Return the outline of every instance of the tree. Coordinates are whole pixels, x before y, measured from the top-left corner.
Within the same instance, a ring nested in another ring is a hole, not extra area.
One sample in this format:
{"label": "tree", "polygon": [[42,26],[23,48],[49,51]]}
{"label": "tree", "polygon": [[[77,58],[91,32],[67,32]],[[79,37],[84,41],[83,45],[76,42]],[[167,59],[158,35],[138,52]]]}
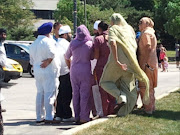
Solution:
{"label": "tree", "polygon": [[153,11],[155,3],[156,3],[156,0],[130,0],[131,4],[131,7],[133,7],[137,10],[146,10]]}
{"label": "tree", "polygon": [[[57,10],[55,12],[54,16],[55,20],[65,24],[71,25],[69,26],[73,29],[72,25],[73,19],[73,1],[71,0],[61,0],[58,4]],[[100,11],[100,8],[92,5],[87,4],[86,6],[87,10],[87,27],[92,34],[93,32],[93,25],[96,20],[102,20],[107,22],[108,23],[109,23],[109,19],[112,14],[114,11],[112,9]],[[77,21],[78,27],[80,24],[84,24],[85,20],[84,15],[84,8],[83,3],[80,2],[80,0],[77,0],[77,15],[78,19]]]}
{"label": "tree", "polygon": [[119,8],[125,8],[129,6],[130,6],[130,0],[114,0],[112,3],[112,0],[87,0],[87,4],[91,4],[92,5],[97,6],[101,9],[100,10],[108,9],[112,9],[116,12],[120,11],[119,10]]}
{"label": "tree", "polygon": [[[174,31],[174,32],[179,30],[179,28],[174,29],[174,28],[172,30],[172,27],[174,27],[172,24],[172,20],[174,22],[177,22],[177,19],[174,20],[172,19],[177,17],[175,16],[179,14],[178,11],[174,11],[174,9],[173,12],[174,12],[172,16],[171,14],[172,12],[173,11],[169,10],[173,8],[169,8],[174,6],[170,6],[171,4],[169,6],[168,8],[168,3],[171,2],[178,3],[179,0],[157,0],[157,3],[155,5],[155,12],[154,16],[155,24],[155,29],[158,36],[161,40],[162,43],[166,45],[167,45],[168,48],[172,48],[174,49],[175,38],[174,34],[170,34],[173,33],[169,31]],[[176,15],[174,15],[175,12]],[[169,25],[171,24],[172,26]]]}
{"label": "tree", "polygon": [[[18,40],[33,39],[32,33],[33,29],[32,30],[33,23],[33,19],[35,18],[32,12],[29,10],[30,8],[33,4],[31,0],[1,0],[0,3],[0,27],[4,27],[7,29],[9,37],[8,35],[8,37],[9,39]],[[27,30],[29,34],[23,35],[22,29],[27,32]],[[17,37],[16,35],[10,36],[16,31]]]}
{"label": "tree", "polygon": [[169,34],[173,36],[178,40],[180,40],[180,4],[179,0],[173,0],[167,3],[167,7],[165,8],[165,12],[167,21],[164,25],[165,29]]}
{"label": "tree", "polygon": [[[54,16],[55,20],[60,22],[63,23],[70,24],[71,28],[72,29],[73,29],[72,25],[73,24],[69,22],[73,22],[73,0],[60,0],[57,6],[57,10],[55,11]],[[78,17],[77,21],[77,25],[83,24],[84,22],[84,15],[83,4],[79,1],[81,0],[77,0],[77,17]]]}

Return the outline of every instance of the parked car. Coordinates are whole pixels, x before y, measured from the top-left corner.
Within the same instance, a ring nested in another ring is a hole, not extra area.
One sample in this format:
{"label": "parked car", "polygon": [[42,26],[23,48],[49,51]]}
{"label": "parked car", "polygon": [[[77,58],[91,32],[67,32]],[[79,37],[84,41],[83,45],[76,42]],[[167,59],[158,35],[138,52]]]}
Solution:
{"label": "parked car", "polygon": [[32,65],[31,67],[29,60],[30,62],[29,54],[29,50],[30,44],[26,43],[21,43],[17,42],[13,41],[15,42],[5,42],[5,45],[4,43],[6,52],[8,58],[10,58],[18,62],[22,65],[24,73],[25,72],[29,72],[32,77],[34,76],[33,71]]}
{"label": "parked car", "polygon": [[7,63],[5,67],[2,67],[2,68],[4,72],[4,82],[8,82],[12,79],[17,79],[21,77],[22,77],[23,69],[21,65],[17,62],[11,59],[7,58],[7,62],[5,63]]}

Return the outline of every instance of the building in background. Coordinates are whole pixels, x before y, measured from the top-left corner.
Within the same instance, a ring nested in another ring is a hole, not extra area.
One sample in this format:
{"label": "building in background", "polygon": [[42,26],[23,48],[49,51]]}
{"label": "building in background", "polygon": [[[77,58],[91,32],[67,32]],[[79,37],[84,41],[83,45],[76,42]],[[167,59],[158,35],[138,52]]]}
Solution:
{"label": "building in background", "polygon": [[34,4],[33,8],[31,10],[34,14],[36,17],[37,21],[38,22],[34,23],[35,29],[36,29],[44,23],[46,22],[50,22],[54,23],[54,21],[53,14],[57,7],[57,5],[59,1],[60,0],[32,0],[32,1]]}

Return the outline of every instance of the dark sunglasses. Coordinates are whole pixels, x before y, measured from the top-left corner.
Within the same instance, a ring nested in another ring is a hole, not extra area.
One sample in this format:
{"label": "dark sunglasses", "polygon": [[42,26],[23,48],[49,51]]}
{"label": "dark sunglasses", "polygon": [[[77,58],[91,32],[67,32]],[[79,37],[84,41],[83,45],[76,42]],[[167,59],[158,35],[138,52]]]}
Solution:
{"label": "dark sunglasses", "polygon": [[143,24],[142,23],[142,21],[139,21],[139,25]]}

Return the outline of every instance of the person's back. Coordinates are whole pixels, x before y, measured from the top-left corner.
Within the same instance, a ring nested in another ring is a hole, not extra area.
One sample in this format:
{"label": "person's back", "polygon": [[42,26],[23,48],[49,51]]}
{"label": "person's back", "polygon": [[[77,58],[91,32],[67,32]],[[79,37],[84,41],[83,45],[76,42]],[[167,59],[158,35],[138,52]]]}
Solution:
{"label": "person's back", "polygon": [[56,47],[57,45],[57,51],[59,52],[57,52],[60,58],[61,64],[61,68],[60,73],[61,75],[65,75],[65,74],[69,73],[69,69],[65,61],[64,55],[66,52],[68,48],[70,43],[65,39],[63,38],[59,38]]}
{"label": "person's back", "polygon": [[[80,64],[82,65],[86,64],[90,65],[90,62],[92,54],[92,48],[93,46],[92,41],[87,41],[85,44],[80,46],[73,50],[72,51],[73,60],[72,61],[72,66],[70,67],[74,67],[73,66],[78,64],[78,65]],[[72,43],[72,45],[70,47],[74,45]]]}
{"label": "person's back", "polygon": [[97,66],[99,66],[104,67],[108,59],[109,53],[110,55],[110,50],[108,46],[108,42],[105,37],[105,35],[101,35],[97,37],[96,38],[95,40],[99,42],[99,57],[97,62]]}
{"label": "person's back", "polygon": [[42,61],[47,59],[50,58],[54,58],[55,56],[55,42],[54,40],[42,35],[39,35],[38,37],[30,47],[30,56],[32,59],[30,60],[33,60],[33,66],[35,77],[42,76],[40,75],[46,76],[47,74],[51,74],[55,71],[52,68],[55,66],[53,62],[45,68],[41,68]]}

